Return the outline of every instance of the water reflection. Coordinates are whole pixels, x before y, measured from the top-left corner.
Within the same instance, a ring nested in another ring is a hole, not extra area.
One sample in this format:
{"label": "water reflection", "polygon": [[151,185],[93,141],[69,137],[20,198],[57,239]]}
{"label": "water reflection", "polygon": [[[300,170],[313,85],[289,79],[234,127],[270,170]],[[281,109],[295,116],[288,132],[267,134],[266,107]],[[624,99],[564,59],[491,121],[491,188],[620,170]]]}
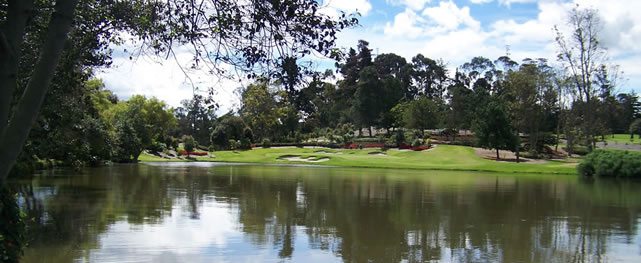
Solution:
{"label": "water reflection", "polygon": [[332,168],[259,166],[218,166],[173,164],[169,165],[127,165],[85,170],[81,172],[58,171],[13,185],[22,195],[21,203],[33,220],[29,230],[33,239],[23,262],[193,262],[280,261],[284,260],[314,262],[342,261],[349,262],[487,262],[556,262],[641,261],[641,236],[638,232],[641,198],[639,183],[614,181],[588,182],[565,176],[474,174],[470,173],[379,170],[363,170]]}

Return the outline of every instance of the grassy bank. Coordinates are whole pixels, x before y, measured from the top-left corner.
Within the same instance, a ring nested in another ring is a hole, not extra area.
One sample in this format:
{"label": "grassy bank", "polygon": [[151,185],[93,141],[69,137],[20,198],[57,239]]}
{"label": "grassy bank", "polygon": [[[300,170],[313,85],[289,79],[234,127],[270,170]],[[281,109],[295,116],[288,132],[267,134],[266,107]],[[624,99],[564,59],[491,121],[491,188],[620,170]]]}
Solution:
{"label": "grassy bank", "polygon": [[[275,148],[265,149],[259,148],[248,151],[222,151],[213,153],[216,157],[195,157],[199,161],[285,164],[308,164],[309,162],[282,159],[284,157],[309,158],[311,160],[328,159],[325,161],[312,163],[318,165],[326,165],[335,166],[407,169],[446,170],[522,173],[576,174],[576,164],[562,161],[550,161],[543,163],[518,163],[498,162],[484,159],[476,155],[472,147],[440,145],[432,150],[422,152],[390,150],[383,154],[371,154],[378,149],[348,150],[340,150],[320,148]],[[154,156],[142,154],[139,161],[150,162],[181,161],[183,160],[169,160]]]}

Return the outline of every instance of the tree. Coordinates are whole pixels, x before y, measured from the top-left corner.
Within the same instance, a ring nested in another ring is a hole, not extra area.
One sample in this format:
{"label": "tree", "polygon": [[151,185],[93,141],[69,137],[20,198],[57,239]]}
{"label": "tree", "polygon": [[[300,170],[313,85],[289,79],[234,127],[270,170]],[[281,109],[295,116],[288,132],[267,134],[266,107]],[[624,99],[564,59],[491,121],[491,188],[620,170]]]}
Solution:
{"label": "tree", "polygon": [[327,71],[323,74],[314,74],[310,83],[301,89],[295,100],[296,109],[302,114],[305,124],[311,124],[317,127],[335,127],[338,123],[340,117],[340,113],[337,109],[341,106],[336,103],[339,99],[337,93],[336,85],[331,83],[327,79],[334,77],[331,71]]}
{"label": "tree", "polygon": [[631,123],[629,129],[629,131],[631,139],[633,139],[634,134],[637,134],[641,140],[641,119],[637,119]]}
{"label": "tree", "polygon": [[173,135],[178,137],[181,135],[192,135],[197,141],[201,142],[205,145],[207,145],[209,141],[209,137],[215,124],[216,115],[215,112],[218,106],[210,95],[206,97],[199,94],[194,94],[192,98],[193,99],[181,101],[182,106],[177,108],[175,111],[175,115],[178,122],[178,134]]}
{"label": "tree", "polygon": [[431,129],[436,128],[440,121],[438,116],[440,115],[438,106],[433,100],[426,97],[420,97],[419,99],[412,101],[408,102],[406,107],[403,113],[403,121],[406,127],[411,129],[415,129],[419,130],[420,134],[424,136],[425,129]]}
{"label": "tree", "polygon": [[496,150],[496,157],[498,161],[500,159],[499,150],[508,150],[513,151],[518,145],[518,137],[516,136],[509,119],[506,108],[501,101],[496,98],[492,98],[486,105],[479,105],[477,115],[473,125],[473,129],[480,147]]}
{"label": "tree", "polygon": [[420,93],[425,96],[432,99],[444,99],[448,78],[447,74],[448,74],[447,70],[443,61],[436,61],[426,57],[421,54],[419,54],[412,59],[412,67],[413,65],[412,76],[413,84]]}
{"label": "tree", "polygon": [[198,144],[196,140],[195,140],[193,136],[185,135],[182,138],[184,150],[187,152],[187,157],[189,157],[190,153],[194,151],[194,150]]}
{"label": "tree", "polygon": [[495,70],[496,68],[494,64],[490,59],[483,57],[474,57],[470,62],[466,62],[459,68],[459,72],[461,75],[457,76],[460,83],[469,88],[475,90],[475,92],[484,92],[490,95],[493,91],[493,84],[496,72]]}
{"label": "tree", "polygon": [[106,115],[109,122],[115,127],[117,136],[117,144],[120,149],[118,156],[120,161],[132,162],[136,162],[143,150],[149,148],[156,142],[162,142],[169,131],[177,124],[172,110],[167,108],[165,103],[155,98],[148,99],[140,94],[132,97],[128,100],[120,103],[109,109]]}
{"label": "tree", "polygon": [[364,127],[368,128],[370,138],[372,135],[372,131],[371,127],[376,125],[382,109],[381,105],[383,100],[382,101],[383,92],[381,83],[376,73],[376,68],[370,66],[363,69],[360,74],[356,92],[353,99],[353,118],[359,130]]}
{"label": "tree", "polygon": [[455,80],[453,84],[448,87],[448,91],[449,107],[446,114],[446,127],[455,130],[466,129],[470,129],[475,106],[473,92],[458,81]]}
{"label": "tree", "polygon": [[556,126],[548,119],[555,109],[557,96],[553,82],[553,73],[543,58],[537,61],[526,59],[524,64],[516,71],[509,72],[505,81],[505,91],[502,96],[506,102],[511,116],[513,126],[516,130],[516,134],[522,132],[528,134],[528,150],[535,155],[540,153],[542,147],[540,143],[543,140],[542,135],[544,131],[549,131]]}
{"label": "tree", "polygon": [[[242,118],[232,113],[229,113],[222,116],[218,119],[217,124],[212,132],[211,137],[211,142],[216,150],[225,150],[229,149],[231,145],[229,144],[230,140],[236,141],[243,138],[243,132],[246,126]],[[253,138],[253,132],[252,135]]]}
{"label": "tree", "polygon": [[273,137],[276,133],[279,122],[279,116],[278,105],[275,92],[271,91],[268,82],[263,80],[250,85],[241,93],[241,108],[239,114],[252,129],[258,139]]}
{"label": "tree", "polygon": [[[75,16],[77,0],[58,0],[52,9],[48,1],[12,0],[7,3],[6,12],[0,21],[0,147],[0,186],[4,182],[20,151],[36,118],[55,72],[70,31],[91,28],[100,29],[94,33],[109,41],[123,41],[115,33],[124,31],[141,40],[143,51],[168,57],[173,55],[174,46],[190,45],[194,52],[194,66],[206,63],[213,66],[212,71],[222,73],[227,65],[246,71],[281,67],[286,62],[293,61],[314,51],[329,57],[339,57],[333,48],[337,32],[358,22],[355,17],[343,15],[337,20],[320,13],[318,2],[313,0],[254,2],[190,0],[180,0],[163,2],[151,1],[104,1],[86,0],[80,1],[79,9],[88,12],[85,16]],[[45,34],[42,41],[30,47],[37,55],[35,60],[22,64],[25,58],[22,53],[25,36],[32,35],[36,29]],[[83,24],[90,18],[98,18],[99,26]],[[34,18],[49,18],[49,22],[33,25],[43,20]],[[20,81],[17,76],[27,76],[27,82]],[[279,72],[265,72],[270,75],[275,75]],[[261,67],[265,65],[275,65],[279,67]]]}
{"label": "tree", "polygon": [[120,162],[135,162],[138,158],[141,153],[144,146],[143,141],[138,133],[136,129],[136,125],[133,120],[128,119],[124,119],[115,124],[116,135],[115,142],[115,151],[114,155],[115,161]]}
{"label": "tree", "polygon": [[619,111],[617,115],[619,119],[619,122],[617,126],[616,131],[621,132],[625,132],[631,123],[637,118],[641,118],[641,103],[638,96],[634,93],[622,93],[617,95],[617,101],[619,105],[618,109]]}
{"label": "tree", "polygon": [[[34,156],[41,159],[56,159],[67,165],[76,167],[88,165],[97,165],[111,159],[113,142],[108,123],[105,122],[101,115],[102,107],[109,107],[113,104],[106,97],[107,93],[104,89],[104,84],[99,80],[84,81],[86,75],[73,68],[66,75],[67,79],[57,78],[52,81],[52,88],[48,93],[48,99],[44,104],[28,138],[23,153],[20,158],[20,162],[31,162]],[[62,63],[67,64],[67,58]]]}
{"label": "tree", "polygon": [[595,135],[594,123],[596,119],[594,101],[597,89],[593,84],[593,80],[598,70],[606,60],[606,52],[599,39],[602,28],[601,22],[598,11],[594,9],[580,9],[576,7],[569,12],[568,22],[571,32],[570,37],[565,37],[559,28],[555,27],[556,35],[556,41],[559,48],[558,59],[564,63],[567,70],[574,85],[574,90],[575,100],[584,105],[583,109],[580,114],[585,121],[581,128],[583,132],[586,135],[588,144],[592,149],[595,145],[594,135]]}
{"label": "tree", "polygon": [[399,101],[405,97],[412,100],[415,96],[410,89],[410,81],[411,65],[407,64],[404,58],[392,53],[378,55],[374,61],[374,66],[376,69],[380,84],[377,93],[378,105],[374,106],[375,110],[374,113],[378,114],[375,122],[377,126],[388,130],[394,126],[394,116],[390,110],[399,103]]}
{"label": "tree", "polygon": [[365,68],[373,65],[371,51],[369,48],[369,42],[360,39],[357,46],[358,52],[351,47],[344,64],[337,64],[339,71],[344,77],[344,79],[338,82],[338,89],[335,98],[335,110],[341,114],[339,123],[356,122],[353,117],[359,117],[358,113],[354,114],[353,110],[354,108],[349,106],[354,104],[355,95],[359,87],[358,82],[361,77],[362,72]]}

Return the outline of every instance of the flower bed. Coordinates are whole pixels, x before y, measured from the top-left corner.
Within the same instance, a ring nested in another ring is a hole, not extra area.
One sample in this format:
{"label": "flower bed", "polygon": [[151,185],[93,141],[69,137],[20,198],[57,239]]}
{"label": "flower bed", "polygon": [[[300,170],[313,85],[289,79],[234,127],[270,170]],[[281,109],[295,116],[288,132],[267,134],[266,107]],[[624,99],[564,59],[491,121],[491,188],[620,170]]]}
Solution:
{"label": "flower bed", "polygon": [[178,155],[183,156],[207,156],[208,154],[208,152],[188,152],[184,150],[179,150],[178,153]]}

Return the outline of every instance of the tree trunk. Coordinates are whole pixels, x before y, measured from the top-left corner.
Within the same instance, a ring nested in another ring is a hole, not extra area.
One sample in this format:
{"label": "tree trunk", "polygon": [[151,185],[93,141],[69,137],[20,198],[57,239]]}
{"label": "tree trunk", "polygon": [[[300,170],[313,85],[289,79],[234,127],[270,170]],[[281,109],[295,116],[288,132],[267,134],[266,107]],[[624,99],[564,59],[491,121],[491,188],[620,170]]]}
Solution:
{"label": "tree trunk", "polygon": [[500,160],[499,151],[498,147],[496,150],[496,157],[497,161]]}
{"label": "tree trunk", "polygon": [[520,150],[521,140],[520,133],[517,129],[516,131],[516,148],[515,146],[516,162],[519,163],[520,161]]}
{"label": "tree trunk", "polygon": [[21,55],[21,46],[27,21],[30,15],[26,15],[33,12],[34,0],[20,0],[18,1],[9,1],[6,22],[2,25],[2,29],[0,35],[0,74],[1,78],[0,83],[0,138],[2,138],[6,130],[11,113],[12,98],[17,87],[17,78],[18,62]]}
{"label": "tree trunk", "polygon": [[372,135],[372,127],[370,126],[368,127],[369,131],[369,136],[371,139]]}
{"label": "tree trunk", "polygon": [[560,124],[557,124],[556,134],[555,151],[556,152],[558,152],[558,148],[560,140]]}
{"label": "tree trunk", "polygon": [[[71,28],[75,6],[79,0],[58,0],[55,4],[55,9],[48,26],[48,31],[38,60],[34,67],[33,72],[22,95],[15,106],[15,110],[5,129],[0,139],[0,186],[4,185],[9,172],[15,163],[22,148],[36,119],[54,74],[65,44],[68,33]],[[2,56],[2,65],[7,65],[6,57]],[[20,14],[26,17],[30,14]],[[3,86],[0,89],[4,90],[7,87]],[[5,78],[9,76],[2,76]]]}
{"label": "tree trunk", "polygon": [[132,160],[130,161],[133,163],[137,163],[138,161],[139,156],[141,155],[142,151],[136,151],[133,156]]}

